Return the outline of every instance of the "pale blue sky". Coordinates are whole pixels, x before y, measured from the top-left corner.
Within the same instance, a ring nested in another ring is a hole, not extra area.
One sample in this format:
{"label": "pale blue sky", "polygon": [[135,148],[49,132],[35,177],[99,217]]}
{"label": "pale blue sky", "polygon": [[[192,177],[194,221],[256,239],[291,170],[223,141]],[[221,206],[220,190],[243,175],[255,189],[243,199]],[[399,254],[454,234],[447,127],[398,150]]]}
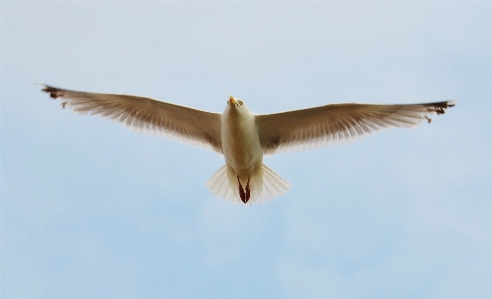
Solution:
{"label": "pale blue sky", "polygon": [[[121,2],[13,2],[1,1],[1,298],[460,298],[492,298],[492,120],[492,2],[484,2]],[[231,204],[210,194],[204,184],[224,162],[217,154],[152,136],[138,134],[105,119],[69,113],[39,91],[36,81],[70,89],[143,95],[221,113],[230,94],[243,99],[254,113],[267,113],[339,102],[408,103],[459,99],[457,106],[418,129],[386,131],[349,145],[267,157],[264,162],[294,186],[286,195],[264,204],[247,207]]]}

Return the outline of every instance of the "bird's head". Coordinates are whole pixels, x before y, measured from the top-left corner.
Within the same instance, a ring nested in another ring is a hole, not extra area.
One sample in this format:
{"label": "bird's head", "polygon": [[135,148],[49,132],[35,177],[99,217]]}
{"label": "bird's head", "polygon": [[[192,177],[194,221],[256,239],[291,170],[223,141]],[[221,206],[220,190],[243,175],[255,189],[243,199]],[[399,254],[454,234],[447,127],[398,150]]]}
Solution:
{"label": "bird's head", "polygon": [[244,105],[244,103],[239,99],[235,98],[232,96],[230,96],[228,102],[227,100],[227,104],[230,106],[233,106],[239,108],[239,107]]}
{"label": "bird's head", "polygon": [[243,101],[237,98],[235,98],[232,96],[230,96],[228,102],[227,100],[226,111],[234,112],[233,111],[240,113],[245,111],[249,111]]}

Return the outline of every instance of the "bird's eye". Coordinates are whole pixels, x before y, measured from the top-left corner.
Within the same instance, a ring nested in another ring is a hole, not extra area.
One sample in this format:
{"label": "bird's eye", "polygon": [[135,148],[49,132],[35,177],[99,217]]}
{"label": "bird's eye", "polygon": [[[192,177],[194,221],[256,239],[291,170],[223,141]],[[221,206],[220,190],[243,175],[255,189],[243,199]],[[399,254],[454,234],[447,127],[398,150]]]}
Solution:
{"label": "bird's eye", "polygon": [[243,102],[240,100],[238,101],[240,105],[243,105]]}

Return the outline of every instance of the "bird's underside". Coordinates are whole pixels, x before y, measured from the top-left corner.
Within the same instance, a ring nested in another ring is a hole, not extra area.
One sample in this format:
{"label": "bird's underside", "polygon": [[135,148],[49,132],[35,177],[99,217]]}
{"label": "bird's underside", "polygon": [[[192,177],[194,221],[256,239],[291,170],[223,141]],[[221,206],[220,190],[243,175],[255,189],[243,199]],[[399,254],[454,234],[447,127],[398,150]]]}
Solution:
{"label": "bird's underside", "polygon": [[[414,128],[423,122],[430,123],[432,114],[444,114],[446,109],[455,105],[455,101],[447,101],[430,103],[385,105],[352,103],[334,104],[311,108],[264,115],[252,114],[241,100],[231,97],[223,114],[204,111],[160,101],[145,97],[129,95],[82,92],[62,89],[42,84],[44,91],[54,99],[60,100],[63,108],[70,108],[75,112],[100,116],[117,121],[133,129],[161,135],[187,144],[212,150],[226,157],[226,163],[207,183],[207,187],[216,195],[234,202],[250,204],[277,197],[287,191],[291,185],[263,164],[258,164],[258,171],[241,177],[227,162],[228,149],[224,147],[230,137],[222,135],[224,115],[248,115],[249,126],[255,128],[260,156],[285,152],[305,150],[354,141],[375,132],[392,127]],[[242,135],[238,133],[236,137],[240,140]]]}

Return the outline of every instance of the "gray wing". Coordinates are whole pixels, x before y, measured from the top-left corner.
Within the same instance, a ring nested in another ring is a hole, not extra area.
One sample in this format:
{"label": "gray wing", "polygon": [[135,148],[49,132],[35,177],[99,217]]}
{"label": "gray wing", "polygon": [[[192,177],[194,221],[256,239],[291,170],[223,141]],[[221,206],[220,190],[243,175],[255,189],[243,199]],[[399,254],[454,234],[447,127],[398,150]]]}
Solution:
{"label": "gray wing", "polygon": [[263,153],[268,154],[313,149],[329,145],[354,141],[380,130],[392,127],[404,127],[409,128],[417,126],[423,121],[431,122],[430,116],[434,114],[444,114],[446,109],[455,105],[454,101],[432,103],[399,105],[382,105],[350,103],[346,104],[335,104],[312,108],[265,115],[257,115],[256,119]]}
{"label": "gray wing", "polygon": [[85,114],[98,115],[117,121],[135,130],[158,134],[180,142],[222,153],[221,134],[221,123],[220,114],[208,112],[155,100],[150,98],[130,95],[93,93],[67,90],[45,85],[42,84],[44,92],[48,93],[54,99],[60,99],[63,107],[72,108],[74,112]]}

